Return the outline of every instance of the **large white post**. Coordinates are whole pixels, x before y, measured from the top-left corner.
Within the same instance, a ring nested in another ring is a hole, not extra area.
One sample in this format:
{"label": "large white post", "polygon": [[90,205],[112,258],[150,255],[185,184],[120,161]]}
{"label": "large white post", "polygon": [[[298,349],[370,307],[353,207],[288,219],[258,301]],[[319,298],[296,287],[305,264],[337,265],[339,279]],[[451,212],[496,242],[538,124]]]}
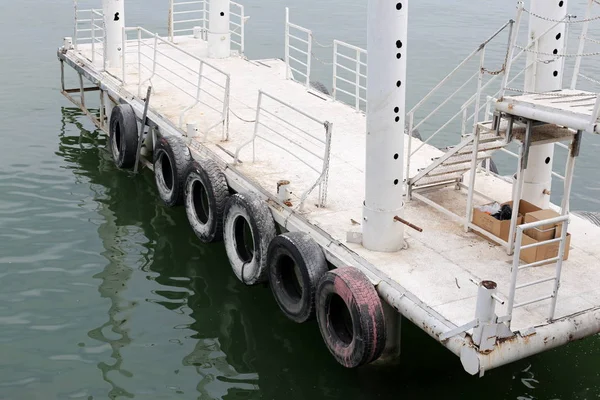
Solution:
{"label": "large white post", "polygon": [[208,39],[208,56],[211,58],[225,58],[229,57],[231,52],[230,27],[230,0],[210,0],[209,20]]}
{"label": "large white post", "polygon": [[[532,46],[538,53],[528,53],[528,65],[535,63],[527,70],[525,80],[525,90],[529,92],[543,92],[562,89],[564,62],[564,57],[543,55],[540,53],[560,55],[564,53],[566,30],[566,23],[560,23],[538,41],[537,46]],[[532,146],[529,153],[528,165],[524,173],[524,182],[522,198],[542,208],[549,208],[552,177],[552,167],[554,152],[554,144]],[[552,20],[561,20],[566,17],[568,0],[531,0],[530,9],[529,38],[536,38],[557,23]],[[530,14],[536,14],[547,18],[548,20],[536,17]]]}
{"label": "large white post", "polygon": [[124,49],[122,49],[123,36],[123,29],[125,25],[125,17],[124,4],[125,0],[103,0],[103,6],[104,22],[106,39],[105,46],[106,65],[113,68],[120,67]]}
{"label": "large white post", "polygon": [[404,224],[394,221],[394,216],[403,217],[403,203],[404,186],[403,177],[405,105],[407,42],[408,0],[368,0],[368,46],[367,113],[365,186],[365,199],[363,212],[362,237],[364,248],[376,251],[391,252],[400,250],[404,245]]}

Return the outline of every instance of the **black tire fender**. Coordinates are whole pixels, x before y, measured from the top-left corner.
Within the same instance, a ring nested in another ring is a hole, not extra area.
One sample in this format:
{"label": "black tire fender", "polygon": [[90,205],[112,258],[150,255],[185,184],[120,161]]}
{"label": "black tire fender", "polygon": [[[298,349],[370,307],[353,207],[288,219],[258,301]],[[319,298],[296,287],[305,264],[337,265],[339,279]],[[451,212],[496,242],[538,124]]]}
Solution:
{"label": "black tire fender", "polygon": [[119,104],[113,108],[110,118],[109,133],[109,143],[111,154],[116,165],[120,168],[129,168],[133,167],[135,163],[139,137],[137,121],[134,109],[130,104]]}
{"label": "black tire fender", "polygon": [[327,272],[320,280],[317,291],[316,311],[318,324],[323,338],[329,350],[336,360],[342,365],[349,368],[357,367],[371,362],[379,358],[385,348],[386,340],[386,333],[385,322],[382,304],[374,287],[365,275],[357,269],[352,267],[344,267]]}
{"label": "black tire fender", "polygon": [[270,243],[268,253],[269,283],[276,301],[281,309],[288,318],[298,323],[304,322],[314,317],[314,311],[317,286],[321,277],[328,272],[328,265],[324,254],[321,248],[306,232],[288,232],[275,237]]}
{"label": "black tire fender", "polygon": [[161,136],[157,141],[154,156],[154,169],[155,179],[160,198],[166,205],[171,207],[182,204],[184,195],[185,179],[191,164],[191,156],[189,150],[181,140],[174,136]]}
{"label": "black tire fender", "polygon": [[322,82],[318,81],[311,81],[310,84],[311,87],[317,91],[318,91],[326,95],[330,95],[330,94],[327,88]]}
{"label": "black tire fender", "polygon": [[237,193],[229,198],[224,211],[224,217],[223,236],[227,255],[233,270],[238,279],[246,285],[252,285],[267,281],[267,256],[269,244],[276,236],[275,224],[270,210],[266,203],[255,195]]}
{"label": "black tire fender", "polygon": [[198,238],[204,243],[209,243],[222,240],[223,235],[223,214],[229,195],[229,190],[225,175],[217,163],[210,159],[205,159],[201,163],[193,162],[189,170],[185,187],[185,207],[187,216],[192,229]]}

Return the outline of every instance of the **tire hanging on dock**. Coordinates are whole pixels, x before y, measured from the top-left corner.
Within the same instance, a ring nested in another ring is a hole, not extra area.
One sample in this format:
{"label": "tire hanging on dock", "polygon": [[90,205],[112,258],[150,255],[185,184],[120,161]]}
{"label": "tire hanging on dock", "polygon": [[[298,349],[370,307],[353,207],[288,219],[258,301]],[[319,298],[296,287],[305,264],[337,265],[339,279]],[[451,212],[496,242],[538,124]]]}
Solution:
{"label": "tire hanging on dock", "polygon": [[206,159],[200,163],[194,162],[189,170],[185,188],[185,203],[186,213],[190,224],[194,232],[203,243],[209,243],[222,240],[223,234],[223,214],[229,195],[229,190],[225,176],[223,172],[214,160]]}
{"label": "tire hanging on dock", "polygon": [[345,267],[330,271],[323,276],[318,285],[316,307],[318,324],[323,338],[329,350],[338,362],[345,367],[354,368],[371,362],[379,358],[385,348],[386,340],[385,320],[382,305],[375,288],[365,275],[355,268]]}
{"label": "tire hanging on dock", "polygon": [[237,193],[229,198],[224,211],[224,219],[223,236],[227,255],[234,272],[240,281],[247,285],[252,285],[267,281],[267,254],[269,245],[276,235],[275,225],[268,205],[255,195]]}
{"label": "tire hanging on dock", "polygon": [[271,241],[268,252],[269,281],[274,297],[280,308],[288,318],[299,323],[305,322],[314,316],[315,299],[317,286],[320,279],[329,270],[326,259],[321,247],[305,232],[289,232],[280,235]]}
{"label": "tire hanging on dock", "polygon": [[109,133],[109,144],[112,156],[115,163],[119,168],[129,168],[133,167],[135,163],[139,137],[138,134],[138,127],[135,112],[132,106],[128,104],[119,104],[113,108],[110,118]]}
{"label": "tire hanging on dock", "polygon": [[184,195],[184,189],[186,176],[191,163],[191,156],[189,150],[181,140],[174,136],[162,136],[157,140],[154,157],[154,167],[155,179],[160,197],[165,204],[170,207],[182,204]]}

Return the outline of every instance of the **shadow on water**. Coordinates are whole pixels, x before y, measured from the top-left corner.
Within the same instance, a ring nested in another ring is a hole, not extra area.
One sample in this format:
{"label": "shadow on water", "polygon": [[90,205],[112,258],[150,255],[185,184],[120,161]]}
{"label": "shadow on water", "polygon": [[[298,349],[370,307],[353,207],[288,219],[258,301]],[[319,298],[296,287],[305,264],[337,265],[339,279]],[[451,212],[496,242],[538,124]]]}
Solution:
{"label": "shadow on water", "polygon": [[[106,267],[96,274],[100,296],[110,301],[106,322],[89,332],[89,338],[110,345],[112,362],[97,363],[103,378],[111,387],[108,394],[110,398],[146,398],[156,392],[140,390],[137,381],[147,379],[149,387],[164,388],[172,381],[165,365],[179,365],[174,374],[193,376],[193,398],[206,399],[392,399],[449,398],[472,399],[582,399],[600,397],[596,354],[600,347],[598,338],[589,339],[487,373],[482,380],[463,373],[459,360],[413,325],[404,320],[402,354],[400,365],[385,367],[369,366],[354,370],[347,370],[336,364],[323,344],[316,323],[294,324],[283,317],[266,286],[246,287],[237,281],[232,274],[222,245],[201,245],[189,228],[183,208],[166,209],[158,200],[152,175],[148,170],[137,176],[116,169],[104,148],[106,139],[99,132],[86,129],[90,124],[78,109],[62,108],[63,125],[74,124],[81,135],[69,136],[63,128],[57,154],[66,160],[78,180],[88,183],[102,221],[98,233],[105,249]],[[176,350],[164,350],[158,357],[144,350],[150,341],[145,336],[155,337],[165,334],[163,339],[182,343]],[[145,364],[148,377],[126,366]],[[191,392],[179,389],[168,393],[190,399]],[[131,294],[134,289],[140,293],[137,297]]]}

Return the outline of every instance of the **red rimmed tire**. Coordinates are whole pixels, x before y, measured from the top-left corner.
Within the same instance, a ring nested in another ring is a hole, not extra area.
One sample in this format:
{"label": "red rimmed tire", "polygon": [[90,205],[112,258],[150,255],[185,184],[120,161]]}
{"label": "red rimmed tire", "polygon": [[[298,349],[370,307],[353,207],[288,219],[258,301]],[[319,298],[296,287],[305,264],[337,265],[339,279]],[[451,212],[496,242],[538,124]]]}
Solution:
{"label": "red rimmed tire", "polygon": [[322,336],[330,352],[339,363],[348,368],[354,368],[374,361],[380,357],[385,347],[386,339],[385,319],[381,302],[375,288],[365,275],[355,268],[345,267],[330,271],[321,278],[317,290],[316,309],[317,319]]}

